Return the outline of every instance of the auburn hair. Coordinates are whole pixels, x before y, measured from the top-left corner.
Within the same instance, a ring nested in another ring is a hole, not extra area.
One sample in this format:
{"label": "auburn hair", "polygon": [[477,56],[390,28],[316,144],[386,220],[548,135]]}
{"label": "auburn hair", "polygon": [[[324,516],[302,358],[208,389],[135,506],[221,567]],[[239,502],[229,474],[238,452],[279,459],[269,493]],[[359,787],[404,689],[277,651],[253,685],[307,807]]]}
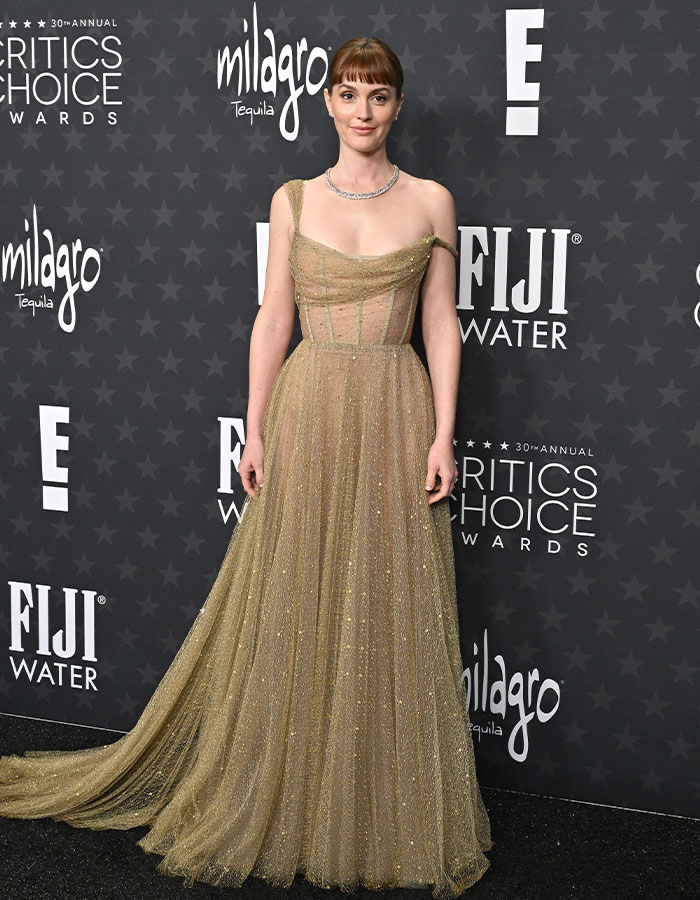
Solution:
{"label": "auburn hair", "polygon": [[389,46],[379,39],[374,37],[360,36],[349,40],[336,51],[329,66],[326,88],[331,92],[334,85],[339,84],[346,80],[356,80],[368,83],[382,83],[395,87],[397,99],[401,94],[403,82],[403,72],[401,64],[397,56]]}

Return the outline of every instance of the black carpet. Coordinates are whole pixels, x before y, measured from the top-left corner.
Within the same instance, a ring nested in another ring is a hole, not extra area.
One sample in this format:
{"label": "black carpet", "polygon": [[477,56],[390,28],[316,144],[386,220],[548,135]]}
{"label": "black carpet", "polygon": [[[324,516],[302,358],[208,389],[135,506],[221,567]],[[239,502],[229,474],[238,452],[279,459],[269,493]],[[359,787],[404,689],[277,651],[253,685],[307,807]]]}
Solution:
{"label": "black carpet", "polygon": [[[700,821],[635,812],[481,787],[492,825],[493,849],[487,853],[492,865],[480,881],[460,896],[466,900],[612,900],[684,898],[700,900]],[[161,856],[145,853],[134,843],[149,829],[91,831],[48,819],[22,820],[0,818],[0,897],[4,900],[147,900],[182,898],[186,900],[220,900],[276,896],[281,900],[306,897],[327,898],[335,893],[340,900],[350,895],[317,887],[298,876],[290,889],[278,889],[257,878],[249,877],[240,889],[220,888],[200,883],[188,889],[182,879],[160,874],[154,870]],[[122,733],[57,724],[0,714],[0,754],[21,753],[28,749],[77,749],[109,743]],[[403,889],[385,893],[390,898],[430,898],[426,891]],[[362,889],[356,893],[367,900],[377,900],[381,893]]]}

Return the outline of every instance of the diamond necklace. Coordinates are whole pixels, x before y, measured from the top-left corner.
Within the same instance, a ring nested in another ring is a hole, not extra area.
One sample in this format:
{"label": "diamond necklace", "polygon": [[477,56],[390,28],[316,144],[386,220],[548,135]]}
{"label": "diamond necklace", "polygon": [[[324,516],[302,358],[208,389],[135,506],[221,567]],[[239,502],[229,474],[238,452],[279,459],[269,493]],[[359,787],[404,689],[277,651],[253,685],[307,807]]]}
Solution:
{"label": "diamond necklace", "polygon": [[335,193],[342,197],[350,199],[366,199],[374,197],[383,193],[389,189],[397,179],[399,174],[399,169],[398,165],[394,165],[394,170],[393,174],[387,183],[375,190],[365,193],[349,192],[341,189],[334,184],[330,177],[330,166],[325,173],[325,181],[329,188]]}

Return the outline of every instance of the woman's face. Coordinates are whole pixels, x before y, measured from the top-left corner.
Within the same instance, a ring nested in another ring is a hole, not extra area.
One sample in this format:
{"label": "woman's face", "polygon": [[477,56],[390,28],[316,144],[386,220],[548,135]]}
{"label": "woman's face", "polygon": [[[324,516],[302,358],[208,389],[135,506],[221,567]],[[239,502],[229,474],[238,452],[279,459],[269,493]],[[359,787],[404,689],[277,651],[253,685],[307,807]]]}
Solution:
{"label": "woman's face", "polygon": [[333,85],[332,92],[324,88],[324,95],[328,111],[333,117],[340,139],[354,149],[361,151],[372,151],[385,142],[391,126],[403,102],[403,94],[397,99],[394,86],[345,80],[339,84]]}

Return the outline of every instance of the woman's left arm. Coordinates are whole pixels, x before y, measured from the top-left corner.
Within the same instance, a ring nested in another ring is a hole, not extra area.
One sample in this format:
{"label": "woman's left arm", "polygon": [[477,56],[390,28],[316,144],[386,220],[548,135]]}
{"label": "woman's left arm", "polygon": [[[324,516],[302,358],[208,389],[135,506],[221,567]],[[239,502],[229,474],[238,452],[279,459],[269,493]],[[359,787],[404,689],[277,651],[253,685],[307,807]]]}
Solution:
{"label": "woman's left arm", "polygon": [[[461,336],[455,301],[456,277],[456,261],[449,250],[434,244],[421,289],[421,325],[433,393],[436,424],[436,435],[428,456],[425,488],[428,492],[428,504],[434,503],[450,494],[457,479],[457,467],[454,455],[453,441],[462,347]],[[428,182],[434,234],[456,246],[457,232],[454,200],[450,192],[437,182]]]}

